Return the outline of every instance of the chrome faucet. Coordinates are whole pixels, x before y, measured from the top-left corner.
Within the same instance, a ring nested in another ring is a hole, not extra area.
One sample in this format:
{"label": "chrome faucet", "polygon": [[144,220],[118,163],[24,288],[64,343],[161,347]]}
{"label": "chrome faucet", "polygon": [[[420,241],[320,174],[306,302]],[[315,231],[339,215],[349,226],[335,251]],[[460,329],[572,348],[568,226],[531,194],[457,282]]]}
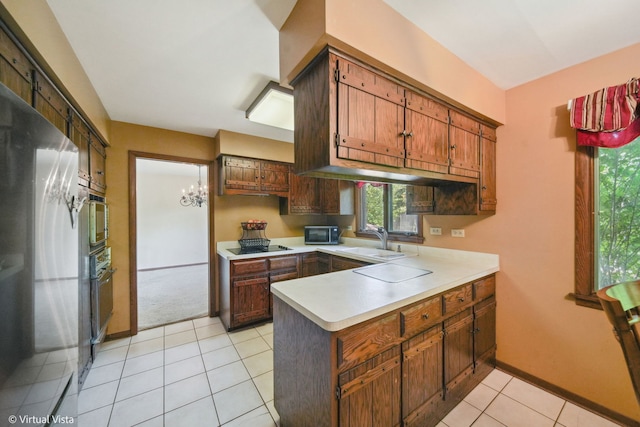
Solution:
{"label": "chrome faucet", "polygon": [[372,229],[372,233],[376,235],[381,241],[383,250],[387,250],[387,246],[388,234],[384,227],[378,227],[377,231],[373,230]]}

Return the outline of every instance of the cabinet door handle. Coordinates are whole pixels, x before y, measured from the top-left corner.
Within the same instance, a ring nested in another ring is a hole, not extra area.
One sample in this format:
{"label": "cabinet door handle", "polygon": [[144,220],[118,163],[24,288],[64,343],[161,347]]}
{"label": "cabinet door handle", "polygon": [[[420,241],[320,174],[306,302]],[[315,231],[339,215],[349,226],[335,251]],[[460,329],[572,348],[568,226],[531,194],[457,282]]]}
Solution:
{"label": "cabinet door handle", "polygon": [[411,130],[407,135],[407,137],[413,137],[413,133]]}
{"label": "cabinet door handle", "polygon": [[465,298],[463,297],[459,297],[458,300],[460,302],[464,302],[465,300]]}
{"label": "cabinet door handle", "polygon": [[456,149],[456,145],[451,145],[451,149],[453,150]]}
{"label": "cabinet door handle", "polygon": [[428,315],[430,314],[426,313],[422,315],[422,317],[424,320],[428,320],[430,316]]}

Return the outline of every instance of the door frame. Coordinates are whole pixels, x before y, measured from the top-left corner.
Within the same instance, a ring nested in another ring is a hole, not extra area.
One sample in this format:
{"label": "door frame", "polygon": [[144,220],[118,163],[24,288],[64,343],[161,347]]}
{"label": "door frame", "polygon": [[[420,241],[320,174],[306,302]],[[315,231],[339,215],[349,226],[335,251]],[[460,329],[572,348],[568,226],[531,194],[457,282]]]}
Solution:
{"label": "door frame", "polygon": [[[207,160],[135,151],[129,151],[129,271],[130,293],[130,336],[138,334],[138,316],[137,269],[137,225],[136,162],[138,158],[207,166],[207,177],[209,192],[211,196],[214,168],[215,162]],[[215,267],[215,252],[213,202],[213,198],[209,197],[208,213],[209,243],[208,251],[209,273],[209,317],[216,316]]]}

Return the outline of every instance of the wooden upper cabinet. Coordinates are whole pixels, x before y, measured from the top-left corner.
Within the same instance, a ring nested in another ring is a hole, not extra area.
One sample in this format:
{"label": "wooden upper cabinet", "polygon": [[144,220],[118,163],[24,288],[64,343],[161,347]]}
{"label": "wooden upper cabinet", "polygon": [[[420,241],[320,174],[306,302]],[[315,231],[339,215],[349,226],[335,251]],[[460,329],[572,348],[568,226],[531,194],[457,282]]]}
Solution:
{"label": "wooden upper cabinet", "polygon": [[337,156],[340,158],[395,167],[404,167],[404,139],[402,133],[404,129],[404,88],[397,84],[371,71],[340,57],[336,62],[337,96],[337,111],[338,115],[336,143],[338,147]]}
{"label": "wooden upper cabinet", "polygon": [[92,133],[90,133],[89,144],[89,158],[90,188],[98,192],[103,193],[106,191],[106,152],[105,147],[99,139]]}
{"label": "wooden upper cabinet", "polygon": [[355,211],[355,184],[351,181],[331,179],[320,179],[321,190],[322,210],[323,214],[328,215],[353,215]]}
{"label": "wooden upper cabinet", "polygon": [[256,159],[230,156],[220,156],[220,166],[219,195],[226,195],[241,194],[250,195],[268,195],[287,196],[289,191],[289,164]]}
{"label": "wooden upper cabinet", "polygon": [[33,105],[32,74],[34,68],[23,52],[13,41],[6,32],[0,28],[0,81],[24,100],[30,105]]}
{"label": "wooden upper cabinet", "polygon": [[496,130],[485,125],[481,125],[481,167],[479,193],[480,203],[479,211],[489,213],[495,213],[497,204],[496,187]]}
{"label": "wooden upper cabinet", "polygon": [[41,73],[35,73],[34,107],[39,112],[50,122],[56,126],[64,135],[68,135],[69,110],[69,106],[65,100],[55,88]]}
{"label": "wooden upper cabinet", "polygon": [[444,105],[411,91],[407,90],[405,117],[406,151],[405,167],[448,174],[449,166],[448,112],[448,110]]}
{"label": "wooden upper cabinet", "polygon": [[289,176],[290,164],[267,161],[260,161],[260,189],[268,194],[283,195],[288,194],[289,188]]}
{"label": "wooden upper cabinet", "polygon": [[81,119],[79,115],[72,113],[70,127],[69,126],[70,134],[70,140],[79,148],[79,182],[81,185],[88,186],[90,181],[89,162],[89,138],[90,130],[86,123]]}
{"label": "wooden upper cabinet", "polygon": [[313,177],[299,176],[291,172],[289,179],[290,184],[288,198],[281,198],[280,209],[281,215],[292,214],[322,214],[321,180]]}
{"label": "wooden upper cabinet", "polygon": [[407,186],[407,201],[406,214],[418,214],[433,213],[435,208],[434,197],[434,188],[429,186]]}
{"label": "wooden upper cabinet", "polygon": [[479,178],[480,168],[480,124],[475,120],[450,109],[449,140],[450,174],[466,176],[475,178]]}

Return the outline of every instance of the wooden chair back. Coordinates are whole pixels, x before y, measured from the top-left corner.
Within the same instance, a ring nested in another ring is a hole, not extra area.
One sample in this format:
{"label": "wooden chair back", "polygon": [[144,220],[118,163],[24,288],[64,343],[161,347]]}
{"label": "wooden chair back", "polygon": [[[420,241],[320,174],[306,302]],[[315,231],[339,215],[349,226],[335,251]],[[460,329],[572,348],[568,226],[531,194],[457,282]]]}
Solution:
{"label": "wooden chair back", "polygon": [[606,314],[613,327],[615,335],[621,346],[628,368],[637,399],[640,405],[640,280],[615,284],[604,288],[598,291],[597,295]]}

